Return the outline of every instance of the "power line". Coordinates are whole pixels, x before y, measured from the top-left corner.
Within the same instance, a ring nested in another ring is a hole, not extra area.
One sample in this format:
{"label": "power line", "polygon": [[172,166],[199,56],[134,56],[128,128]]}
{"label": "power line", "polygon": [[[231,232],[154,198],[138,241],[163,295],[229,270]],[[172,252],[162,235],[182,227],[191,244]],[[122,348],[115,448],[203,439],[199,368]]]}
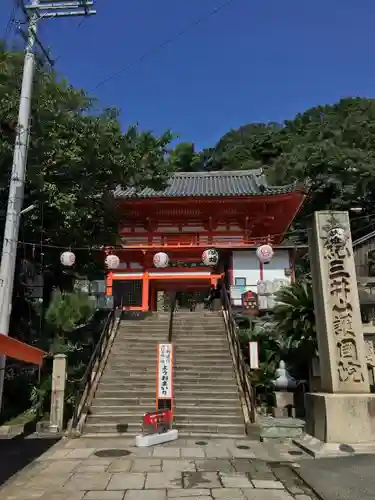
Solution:
{"label": "power line", "polygon": [[10,34],[12,27],[15,22],[15,16],[19,6],[18,2],[14,1],[13,6],[10,13],[8,21],[5,28],[4,37],[3,35],[4,42],[6,42]]}
{"label": "power line", "polygon": [[226,0],[203,16],[195,20],[179,31],[172,36],[166,39],[156,46],[148,50],[135,60],[130,62],[121,68],[98,83],[96,86],[89,90],[90,91],[95,90],[118,77],[124,72],[144,60],[158,51],[163,49],[177,39],[184,35],[197,26],[208,20],[212,17],[217,14],[224,9],[234,2],[236,0]]}

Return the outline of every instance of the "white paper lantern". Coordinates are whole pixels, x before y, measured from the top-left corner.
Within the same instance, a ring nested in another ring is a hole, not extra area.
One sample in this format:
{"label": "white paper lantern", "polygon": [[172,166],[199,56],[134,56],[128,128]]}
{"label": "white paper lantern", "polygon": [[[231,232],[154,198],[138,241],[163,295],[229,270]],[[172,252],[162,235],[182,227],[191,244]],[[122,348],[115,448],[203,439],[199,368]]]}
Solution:
{"label": "white paper lantern", "polygon": [[167,254],[163,252],[157,252],[153,257],[153,263],[155,267],[160,268],[164,268],[168,266],[169,262],[169,258]]}
{"label": "white paper lantern", "polygon": [[105,261],[106,266],[110,269],[116,269],[118,268],[120,264],[120,260],[118,256],[116,255],[111,254],[106,256]]}
{"label": "white paper lantern", "polygon": [[202,260],[205,266],[209,266],[213,267],[216,266],[219,260],[219,255],[216,249],[208,249],[203,252],[202,256]]}
{"label": "white paper lantern", "polygon": [[257,257],[261,263],[266,264],[264,263],[269,263],[272,259],[274,253],[273,249],[271,245],[265,244],[257,248],[256,253]]}
{"label": "white paper lantern", "polygon": [[60,257],[60,261],[62,265],[70,267],[74,265],[76,260],[76,257],[74,253],[70,251],[65,251],[67,252],[63,252]]}

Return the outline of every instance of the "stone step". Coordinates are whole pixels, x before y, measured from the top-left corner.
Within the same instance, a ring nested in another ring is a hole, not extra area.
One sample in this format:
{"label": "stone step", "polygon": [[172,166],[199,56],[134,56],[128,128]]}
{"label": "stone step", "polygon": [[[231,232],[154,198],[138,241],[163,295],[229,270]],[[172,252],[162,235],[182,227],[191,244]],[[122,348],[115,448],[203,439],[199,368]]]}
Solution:
{"label": "stone step", "polygon": [[[142,340],[142,336],[137,334],[133,334],[130,336],[120,338],[115,340],[114,346],[124,348],[130,345],[132,345],[135,347],[144,345],[143,346],[147,348],[152,348],[150,347],[155,346],[160,343],[168,343],[167,340],[168,334],[164,333],[163,335],[155,336],[149,336],[147,340]],[[145,336],[148,334],[144,334]]]}
{"label": "stone step", "polygon": [[[178,348],[174,350],[175,357],[179,359],[192,359],[205,360],[218,359],[218,358],[231,361],[231,355],[229,350],[219,352],[207,351],[205,349],[197,348],[191,345],[191,349],[182,351],[181,352]],[[156,346],[149,351],[145,350],[140,351],[136,349],[113,350],[110,352],[109,359],[119,359],[123,360],[128,359],[140,359],[140,361],[147,359],[149,363],[152,355],[156,360],[157,352]]]}
{"label": "stone step", "polygon": [[209,311],[211,310],[195,311],[184,310],[178,309],[180,310],[175,311],[175,317],[186,317],[184,316],[200,318],[201,317],[208,317],[212,318],[220,316],[222,317],[222,312],[220,311]]}
{"label": "stone step", "polygon": [[122,388],[125,390],[134,387],[140,390],[149,389],[152,387],[155,387],[155,378],[148,380],[141,380],[143,381],[135,380],[137,381],[131,380],[124,381],[113,379],[102,379],[100,385],[102,387],[108,388],[108,387],[121,389]]}
{"label": "stone step", "polygon": [[[138,423],[142,421],[143,416],[145,412],[140,409],[136,412],[131,412],[127,411],[125,407],[112,407],[110,412],[108,407],[104,407],[102,408],[97,408],[97,411],[90,414],[87,419],[87,423],[113,423],[122,425],[126,425],[132,423]],[[151,411],[155,411],[155,407],[150,409]]]}
{"label": "stone step", "polygon": [[178,350],[183,351],[198,350],[210,352],[222,351],[224,350],[229,352],[227,339],[221,338],[220,340],[213,342],[208,342],[202,339],[195,341],[181,341],[173,342],[175,349]]}
{"label": "stone step", "polygon": [[[176,408],[183,408],[188,407],[195,408],[208,406],[209,407],[221,407],[219,408],[228,407],[235,408],[239,407],[239,397],[237,392],[233,392],[233,393],[224,398],[221,398],[220,395],[211,394],[206,398],[198,400],[193,396],[189,397],[186,393],[180,397],[176,398],[175,403]],[[225,409],[222,410],[225,411]]]}
{"label": "stone step", "polygon": [[237,396],[238,392],[237,386],[233,386],[233,388],[218,388],[217,393],[212,385],[209,389],[203,388],[197,388],[189,392],[185,387],[179,387],[175,388],[175,396],[176,402],[180,400],[180,397],[185,396],[195,397],[197,401],[204,399],[204,400],[208,397],[214,398],[218,397],[219,398],[226,399],[228,395],[232,397]]}
{"label": "stone step", "polygon": [[[187,377],[182,377],[179,375],[174,377],[173,381],[175,388],[181,387],[181,389],[189,390],[189,387],[196,388],[205,388],[209,389],[218,386],[222,389],[224,386],[233,387],[237,387],[236,380],[233,374],[229,374],[224,377],[217,378],[210,376],[202,377],[195,375],[190,375]],[[104,374],[100,381],[100,386],[105,387],[111,386],[116,387],[119,389],[126,388],[134,386],[138,388],[145,387],[150,387],[150,385],[155,385],[156,381],[156,375],[142,378],[138,377],[130,376],[127,378],[123,378]]]}
{"label": "stone step", "polygon": [[181,345],[184,346],[188,346],[192,344],[200,344],[210,346],[222,345],[223,343],[227,343],[227,337],[223,334],[217,334],[207,335],[202,333],[195,335],[185,335],[182,337],[172,336],[172,343],[177,346]]}
{"label": "stone step", "polygon": [[124,380],[129,379],[133,376],[137,377],[143,373],[153,375],[155,381],[156,373],[156,367],[142,367],[142,366],[130,368],[126,368],[125,364],[123,368],[118,368],[115,370],[108,368],[105,372],[106,376],[120,380]]}
{"label": "stone step", "polygon": [[[112,394],[112,397],[106,397],[100,396],[95,398],[94,406],[122,406],[129,409],[146,408],[151,408],[152,412],[155,407],[155,394],[149,397],[143,395],[118,397]],[[189,398],[186,394],[182,397],[178,397],[178,401],[175,401],[175,406],[179,408],[194,408],[209,407],[213,408],[220,407],[234,408],[238,406],[239,402],[238,394],[233,395],[230,397],[222,399],[218,397],[214,398],[210,397],[206,398],[200,402],[194,397]]]}
{"label": "stone step", "polygon": [[213,343],[200,340],[196,342],[188,341],[181,341],[173,342],[174,347],[176,351],[185,352],[190,352],[191,350],[195,351],[195,350],[209,353],[224,352],[228,353],[229,351],[228,344],[227,340],[223,338],[219,341]]}
{"label": "stone step", "polygon": [[99,404],[99,402],[95,402],[95,405],[90,408],[90,414],[100,415],[112,413],[114,414],[125,413],[143,415],[147,413],[156,411],[155,400],[147,404],[138,405],[134,405],[120,404],[117,400],[113,400],[112,405],[106,404],[108,405]]}
{"label": "stone step", "polygon": [[245,436],[245,428],[244,424],[240,424],[222,423],[218,424],[202,422],[189,423],[180,423],[177,419],[172,427],[177,428],[182,435],[203,435],[207,436],[218,435],[232,435]]}
{"label": "stone step", "polygon": [[179,373],[179,376],[182,377],[186,375],[197,376],[195,377],[205,376],[203,377],[210,375],[214,378],[228,377],[230,375],[235,373],[232,367],[217,367],[217,365],[208,366],[202,367],[191,366],[189,367],[178,365],[178,370],[176,374]]}
{"label": "stone step", "polygon": [[83,435],[92,434],[97,434],[101,435],[106,434],[125,435],[134,436],[140,434],[142,429],[142,422],[134,422],[127,424],[129,425],[119,423],[119,424],[112,422],[92,422],[88,419],[86,423],[85,423]]}
{"label": "stone step", "polygon": [[204,351],[190,352],[183,352],[175,351],[175,359],[177,363],[184,362],[196,362],[200,364],[205,362],[220,361],[224,362],[229,360],[231,363],[231,360],[229,352],[224,353],[220,353],[214,354],[204,353]]}
{"label": "stone step", "polygon": [[156,360],[149,361],[148,364],[143,364],[145,365],[140,364],[132,366],[128,365],[128,358],[124,358],[123,362],[117,362],[115,366],[109,359],[106,368],[106,373],[113,373],[121,376],[134,374],[138,375],[144,372],[149,372],[156,373]]}
{"label": "stone step", "polygon": [[138,351],[143,350],[149,352],[156,352],[157,345],[163,343],[167,343],[164,338],[160,341],[146,342],[138,341],[130,340],[125,340],[115,341],[112,350],[114,352],[118,351],[121,352],[127,352],[131,349],[134,351]]}
{"label": "stone step", "polygon": [[[212,368],[217,373],[233,371],[233,366],[231,362],[226,359],[222,360],[222,363],[218,363],[218,361],[215,357],[214,359],[207,359],[206,362],[194,362],[194,360],[187,360],[181,359],[175,360],[175,368],[182,372],[187,370],[194,371],[197,373],[210,371]],[[124,372],[139,372],[144,369],[156,371],[156,363],[155,359],[149,359],[147,364],[144,362],[127,358],[123,360],[110,361],[107,365],[109,367],[108,371]]]}
{"label": "stone step", "polygon": [[177,390],[183,390],[193,392],[197,389],[207,390],[208,391],[213,390],[217,391],[218,390],[237,390],[237,386],[235,380],[231,379],[216,381],[214,384],[212,381],[208,381],[204,382],[199,379],[195,381],[187,381],[189,382],[174,380],[174,388],[177,392]]}
{"label": "stone step", "polygon": [[218,347],[210,349],[203,347],[199,345],[192,345],[188,347],[182,347],[178,345],[174,347],[174,353],[182,357],[189,357],[194,356],[198,358],[212,358],[216,356],[226,357],[230,357],[230,351],[225,345]]}
{"label": "stone step", "polygon": [[[181,422],[181,418],[184,418],[188,416],[191,416],[195,418],[199,415],[211,415],[214,420],[216,417],[214,417],[218,412],[216,406],[214,405],[211,406],[206,404],[203,401],[196,404],[196,406],[190,405],[184,405],[182,406],[176,402],[174,413],[177,419]],[[233,406],[229,405],[221,409],[220,413],[221,417],[217,417],[219,421],[221,418],[228,418],[232,423],[232,418],[240,418],[241,423],[243,420],[243,415],[237,400],[237,404]],[[212,419],[210,418],[206,419],[203,419],[208,421]]]}
{"label": "stone step", "polygon": [[[175,365],[177,366],[189,364],[196,366],[209,365],[221,363],[231,365],[232,363],[229,353],[218,355],[203,355],[205,354],[200,352],[194,353],[177,353],[175,355]],[[149,356],[143,355],[143,356],[134,354],[129,356],[127,352],[127,356],[111,353],[108,360],[109,365],[114,368],[118,365],[122,366],[126,362],[128,366],[139,365],[146,366],[153,362],[156,364],[156,352],[154,352],[149,354]]]}
{"label": "stone step", "polygon": [[155,387],[146,388],[142,390],[141,395],[139,388],[133,386],[132,388],[124,388],[120,389],[118,385],[107,384],[104,386],[100,384],[96,392],[96,398],[101,397],[108,397],[115,398],[116,396],[119,398],[134,398],[139,397],[147,399],[156,397],[156,391]]}
{"label": "stone step", "polygon": [[[216,425],[222,423],[226,423],[243,425],[243,416],[240,411],[231,411],[226,408],[217,416],[215,416],[217,413],[214,408],[183,408],[176,407],[174,412],[175,416],[175,421],[180,424],[187,423],[196,423],[203,422],[208,423],[212,422]],[[88,417],[89,423],[106,422],[114,422],[118,424],[123,424],[136,423],[142,420],[143,414],[155,411],[155,407],[143,407],[131,408],[120,406],[93,406]]]}
{"label": "stone step", "polygon": [[[221,399],[226,401],[231,400],[236,400],[238,405],[238,390],[235,386],[231,389],[218,387],[217,393],[212,388],[206,389],[201,389],[197,388],[190,392],[185,388],[175,388],[175,396],[176,404],[180,404],[182,401],[187,399],[194,402],[205,400],[203,401]],[[155,387],[145,388],[140,392],[138,387],[121,388],[116,384],[112,385],[108,384],[104,385],[100,384],[96,392],[96,398],[134,398],[132,399],[140,398],[145,399],[154,398],[155,401],[156,390]]]}
{"label": "stone step", "polygon": [[167,335],[165,335],[159,339],[150,339],[147,341],[137,337],[125,339],[120,339],[116,340],[113,346],[114,349],[124,350],[129,348],[138,349],[143,349],[147,350],[156,349],[158,344],[163,343],[168,343],[166,339],[167,339]]}
{"label": "stone step", "polygon": [[[115,432],[96,433],[94,432],[84,432],[82,437],[88,438],[92,438],[99,439],[104,437],[110,439],[108,438],[129,437],[134,437],[139,434],[140,431],[130,431],[125,434],[121,433],[115,431]],[[179,430],[179,438],[189,438],[197,440],[209,440],[211,436],[206,432],[186,432]],[[213,434],[213,437],[217,440],[224,439],[237,440],[241,440],[246,439],[245,433],[237,434],[229,434],[221,433],[219,434]]]}
{"label": "stone step", "polygon": [[215,373],[219,373],[229,371],[233,371],[233,366],[231,360],[225,359],[222,364],[218,364],[216,359],[210,359],[205,361],[199,361],[195,362],[192,360],[177,359],[176,362],[176,370],[183,371],[187,369],[195,370],[197,373],[201,371],[204,372],[213,369],[215,370]]}
{"label": "stone step", "polygon": [[133,374],[127,379],[123,379],[116,375],[109,374],[105,371],[100,380],[100,383],[104,381],[114,383],[122,383],[127,380],[133,383],[144,383],[148,382],[155,383],[155,378],[156,370],[155,373],[149,372],[145,373]]}
{"label": "stone step", "polygon": [[130,328],[138,328],[146,326],[164,326],[168,327],[169,325],[169,316],[166,317],[149,319],[145,320],[131,322],[127,321],[125,322],[121,322],[120,325],[119,329],[122,330],[127,330]]}
{"label": "stone step", "polygon": [[160,328],[156,329],[152,328],[145,328],[143,329],[129,329],[128,331],[124,332],[118,334],[118,337],[122,339],[127,339],[131,338],[136,339],[143,339],[141,338],[152,340],[160,337],[165,338],[168,336],[169,328]]}
{"label": "stone step", "polygon": [[[218,366],[217,363],[212,363],[211,365],[197,366],[191,364],[185,365],[178,363],[174,371],[176,376],[183,376],[187,375],[192,376],[200,376],[205,377],[211,374],[212,378],[219,378],[222,376],[228,376],[228,374],[234,374],[233,365]],[[106,375],[117,378],[128,379],[132,377],[133,375],[137,377],[143,373],[148,374],[156,374],[156,366],[146,365],[148,366],[129,366],[125,360],[124,363],[115,367],[108,365],[108,369],[105,370]]]}
{"label": "stone step", "polygon": [[194,414],[194,412],[190,412],[187,414],[179,412],[178,407],[176,407],[175,416],[175,421],[181,425],[185,423],[190,424],[198,423],[203,422],[208,424],[212,423],[215,425],[225,424],[244,425],[243,415],[240,411],[235,414],[229,413],[228,415],[225,408],[220,413],[216,412],[212,413],[204,413],[202,410]]}
{"label": "stone step", "polygon": [[172,338],[176,336],[197,336],[201,334],[205,336],[225,335],[225,330],[223,329],[223,325],[210,327],[210,328],[196,325],[198,326],[187,325],[187,324],[180,328],[173,328],[172,334]]}
{"label": "stone step", "polygon": [[200,375],[190,373],[182,374],[178,371],[177,371],[174,377],[174,383],[185,383],[187,384],[196,382],[198,383],[215,385],[217,383],[221,381],[226,382],[231,382],[236,385],[236,381],[234,373],[227,373],[223,376],[219,378],[208,373]]}
{"label": "stone step", "polygon": [[106,397],[100,396],[95,398],[94,402],[94,406],[121,406],[129,408],[141,408],[145,407],[150,408],[155,408],[155,394],[153,394],[153,397],[147,397],[142,395],[138,396],[128,397],[115,397],[113,394],[113,397]]}

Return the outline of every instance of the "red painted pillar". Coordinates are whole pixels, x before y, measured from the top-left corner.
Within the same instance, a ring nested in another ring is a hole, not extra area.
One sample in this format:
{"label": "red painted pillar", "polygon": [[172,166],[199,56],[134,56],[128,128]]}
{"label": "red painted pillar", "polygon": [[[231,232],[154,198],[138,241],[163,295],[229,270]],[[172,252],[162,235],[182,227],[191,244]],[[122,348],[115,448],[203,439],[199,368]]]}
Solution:
{"label": "red painted pillar", "polygon": [[148,311],[149,309],[149,275],[147,271],[143,273],[143,278],[142,297],[142,310],[144,311]]}
{"label": "red painted pillar", "polygon": [[105,294],[108,296],[112,296],[112,290],[113,276],[113,272],[108,272],[106,276],[106,289]]}

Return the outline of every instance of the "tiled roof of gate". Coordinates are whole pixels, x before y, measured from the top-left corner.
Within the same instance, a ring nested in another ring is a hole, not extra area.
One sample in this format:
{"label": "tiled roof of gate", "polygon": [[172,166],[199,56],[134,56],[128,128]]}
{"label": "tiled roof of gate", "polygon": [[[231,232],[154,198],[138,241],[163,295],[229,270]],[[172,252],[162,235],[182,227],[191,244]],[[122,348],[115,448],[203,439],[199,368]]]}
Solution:
{"label": "tiled roof of gate", "polygon": [[252,169],[254,170],[234,171],[188,172],[182,172],[176,173],[167,181],[165,190],[157,191],[150,188],[146,188],[138,191],[133,187],[123,188],[119,185],[114,192],[115,198],[127,199],[132,198],[168,198],[191,197],[210,197],[233,196],[254,196],[275,195],[288,193],[296,190],[296,183],[285,186],[269,186],[262,169]]}

